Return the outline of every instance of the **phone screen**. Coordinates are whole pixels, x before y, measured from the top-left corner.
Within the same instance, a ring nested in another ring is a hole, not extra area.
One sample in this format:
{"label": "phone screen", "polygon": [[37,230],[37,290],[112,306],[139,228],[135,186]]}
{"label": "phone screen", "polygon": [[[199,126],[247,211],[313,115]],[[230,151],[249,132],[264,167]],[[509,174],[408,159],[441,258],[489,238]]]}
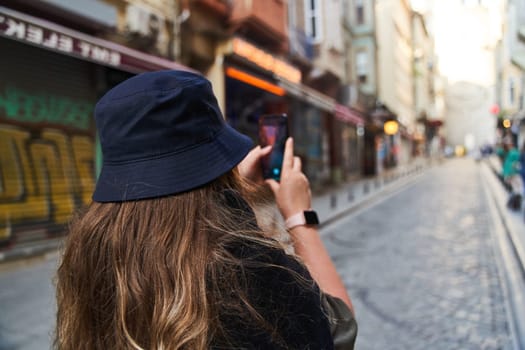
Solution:
{"label": "phone screen", "polygon": [[259,118],[259,142],[262,148],[268,145],[272,145],[272,150],[270,154],[262,159],[262,163],[263,177],[274,179],[278,181],[280,180],[281,170],[284,154],[284,149],[286,140],[289,134],[288,129],[288,119],[286,114],[275,114],[273,115],[264,115]]}

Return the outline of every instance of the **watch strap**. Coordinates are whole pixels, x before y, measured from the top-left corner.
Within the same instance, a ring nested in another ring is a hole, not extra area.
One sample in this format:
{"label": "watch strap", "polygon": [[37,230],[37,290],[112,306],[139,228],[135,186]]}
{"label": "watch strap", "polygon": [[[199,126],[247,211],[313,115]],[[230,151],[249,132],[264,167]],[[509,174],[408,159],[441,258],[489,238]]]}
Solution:
{"label": "watch strap", "polygon": [[291,216],[285,220],[285,226],[287,230],[289,230],[295,227],[305,225],[315,225],[319,224],[316,212],[312,210],[302,211]]}

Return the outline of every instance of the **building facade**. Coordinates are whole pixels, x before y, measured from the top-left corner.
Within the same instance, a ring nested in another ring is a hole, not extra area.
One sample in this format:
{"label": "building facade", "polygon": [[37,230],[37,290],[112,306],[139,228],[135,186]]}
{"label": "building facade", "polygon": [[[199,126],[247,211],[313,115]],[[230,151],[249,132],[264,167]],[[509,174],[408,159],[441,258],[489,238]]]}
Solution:
{"label": "building facade", "polygon": [[442,124],[442,116],[438,114],[436,103],[436,88],[435,84],[436,74],[435,65],[434,42],[427,28],[425,17],[420,13],[412,11],[412,37],[413,59],[413,87],[414,109],[416,120],[414,131],[412,135],[413,141],[413,156],[425,155],[429,156],[437,150],[432,150],[433,144],[435,144],[434,137],[438,137],[439,128]]}
{"label": "building facade", "polygon": [[[504,7],[503,11],[505,18],[503,25],[503,31],[501,40],[498,46],[497,85],[497,102],[500,107],[498,126],[499,137],[509,136],[513,138],[516,145],[520,147],[525,139],[525,12],[525,1],[521,0],[509,0],[502,4]],[[511,123],[503,123],[506,119]]]}
{"label": "building facade", "polygon": [[[347,0],[345,4],[343,22],[345,44],[347,60],[346,64],[347,80],[343,95],[343,101],[354,109],[352,111],[358,111],[367,116],[375,106],[377,98],[377,46],[376,42],[374,0]],[[378,168],[378,148],[376,142],[377,133],[382,133],[382,125],[376,126],[365,117],[368,121],[366,125],[357,127],[355,133],[357,147],[358,161],[361,166],[361,174],[366,175],[374,175]]]}
{"label": "building facade", "polygon": [[436,61],[436,67],[446,79],[442,80],[444,96],[444,124],[443,129],[447,144],[452,147],[459,147],[468,151],[475,151],[481,146],[495,142],[496,117],[491,113],[491,107],[497,100],[496,85],[497,67],[497,56],[495,52],[498,43],[501,39],[502,17],[501,1],[460,2],[442,2],[436,1],[432,9],[433,23],[435,31],[435,50],[440,59]]}
{"label": "building facade", "polygon": [[390,166],[407,163],[412,159],[413,147],[411,136],[415,129],[416,121],[414,106],[413,58],[411,18],[412,11],[408,1],[376,0],[376,28],[378,44],[378,93],[379,101],[392,113],[399,124],[399,132],[384,138],[383,144],[384,166]]}
{"label": "building facade", "polygon": [[[384,167],[407,161],[404,145],[417,113],[431,113],[426,107],[428,69],[415,84],[411,76],[413,67],[411,13],[407,1],[381,0],[259,0],[86,0],[73,3],[67,0],[4,0],[0,9],[0,50],[9,54],[0,56],[0,245],[5,246],[55,237],[64,233],[64,227],[74,210],[89,203],[102,158],[92,116],[94,104],[111,87],[138,73],[163,69],[183,69],[202,73],[211,81],[220,106],[228,123],[258,142],[258,118],[265,114],[287,114],[296,152],[303,159],[303,168],[311,182],[314,191],[365,175],[377,174]],[[383,127],[388,118],[395,119],[401,126],[400,131],[386,137]],[[417,35],[426,36],[423,24],[417,24]],[[426,63],[427,46],[421,43]],[[379,118],[371,117],[379,111],[384,114]]]}
{"label": "building facade", "polygon": [[[94,106],[99,97],[116,84],[133,75],[144,71],[164,69],[190,69],[164,57],[133,49],[120,43],[126,40],[111,23],[98,21],[56,3],[24,1],[5,1],[5,6],[0,7],[0,49],[3,54],[0,58],[0,156],[1,187],[0,194],[0,245],[24,244],[35,240],[52,238],[64,234],[64,227],[74,210],[89,203],[101,159],[92,115]],[[118,10],[99,2],[101,12],[116,15]]]}

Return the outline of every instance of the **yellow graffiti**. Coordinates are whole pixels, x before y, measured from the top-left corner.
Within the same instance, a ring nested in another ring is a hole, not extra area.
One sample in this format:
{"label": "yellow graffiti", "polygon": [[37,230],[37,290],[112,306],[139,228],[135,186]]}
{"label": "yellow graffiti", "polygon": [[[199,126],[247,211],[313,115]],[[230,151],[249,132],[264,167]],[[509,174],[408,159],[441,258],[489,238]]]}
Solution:
{"label": "yellow graffiti", "polygon": [[77,173],[73,161],[74,155],[68,137],[58,130],[46,130],[42,132],[42,139],[45,141],[51,141],[53,146],[54,153],[49,155],[53,158],[48,158],[50,162],[55,162],[54,166],[48,168],[56,170],[56,175],[51,177],[51,181],[53,188],[51,192],[56,204],[56,210],[54,213],[54,221],[58,223],[63,223],[67,221],[71,213],[75,207],[74,198],[73,196],[75,192],[77,179]]}
{"label": "yellow graffiti", "polygon": [[[29,139],[30,135],[28,132],[11,128],[7,126],[3,126],[0,130],[0,164],[2,164],[3,179],[2,190],[0,193],[0,202],[13,201],[19,199],[23,196],[26,189],[24,185],[24,174],[26,174],[28,169],[28,164],[25,152],[22,154],[18,154],[18,150],[23,149],[25,141]],[[12,166],[5,166],[9,164]]]}
{"label": "yellow graffiti", "polygon": [[80,192],[82,196],[82,203],[86,205],[90,203],[93,190],[94,190],[95,179],[94,174],[94,149],[93,142],[90,138],[82,136],[76,136],[72,137],[73,151],[75,155],[76,169],[78,173],[77,175],[79,180]]}
{"label": "yellow graffiti", "polygon": [[16,225],[27,222],[64,224],[69,219],[73,211],[80,205],[89,203],[95,180],[93,173],[93,140],[86,136],[71,136],[60,130],[50,129],[43,129],[36,139],[29,131],[0,123],[0,239],[5,239],[13,232]]}
{"label": "yellow graffiti", "polygon": [[40,217],[48,215],[48,209],[46,203],[43,199],[35,196],[35,185],[33,180],[32,169],[26,149],[26,145],[30,135],[29,133],[21,130],[14,129],[8,126],[0,126],[0,149],[2,150],[0,158],[2,174],[5,184],[3,193],[0,193],[0,218],[5,217],[7,222],[12,223],[25,219],[28,213],[39,213]]}

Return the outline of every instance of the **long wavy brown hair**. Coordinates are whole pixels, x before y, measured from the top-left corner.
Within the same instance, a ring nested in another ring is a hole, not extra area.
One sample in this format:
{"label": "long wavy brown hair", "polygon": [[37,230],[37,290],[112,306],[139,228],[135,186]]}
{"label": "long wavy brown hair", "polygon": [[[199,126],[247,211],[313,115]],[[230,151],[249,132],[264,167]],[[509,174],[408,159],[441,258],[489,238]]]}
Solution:
{"label": "long wavy brown hair", "polygon": [[245,287],[238,273],[241,263],[227,248],[237,240],[246,239],[273,246],[277,244],[252,224],[254,220],[237,209],[224,204],[224,189],[236,191],[250,202],[249,192],[237,172],[233,170],[215,181],[201,188],[177,195],[151,199],[112,203],[93,203],[73,220],[57,276],[57,319],[55,347],[64,350],[97,349],[208,349],[212,340],[222,339],[222,343],[228,342],[227,335],[219,321],[218,308],[224,301],[224,291],[237,294],[235,300],[251,313],[252,318],[271,331],[271,326],[252,308],[246,298]]}

